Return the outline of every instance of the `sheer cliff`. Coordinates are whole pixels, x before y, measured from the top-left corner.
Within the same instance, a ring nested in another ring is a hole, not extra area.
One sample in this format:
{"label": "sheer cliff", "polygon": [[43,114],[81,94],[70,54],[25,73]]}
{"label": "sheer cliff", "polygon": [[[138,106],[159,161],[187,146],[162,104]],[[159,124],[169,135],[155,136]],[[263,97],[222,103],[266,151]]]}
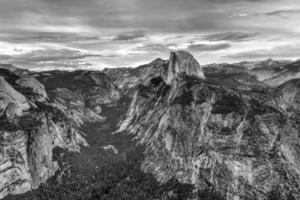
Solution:
{"label": "sheer cliff", "polygon": [[59,167],[56,161],[52,158],[53,154],[52,150],[56,147],[60,147],[72,151],[79,151],[81,145],[88,145],[78,130],[78,124],[58,107],[49,101],[47,94],[43,85],[34,78],[27,76],[19,76],[13,72],[6,69],[0,69],[0,158],[0,199],[9,194],[19,194],[37,188],[42,183],[55,174]]}

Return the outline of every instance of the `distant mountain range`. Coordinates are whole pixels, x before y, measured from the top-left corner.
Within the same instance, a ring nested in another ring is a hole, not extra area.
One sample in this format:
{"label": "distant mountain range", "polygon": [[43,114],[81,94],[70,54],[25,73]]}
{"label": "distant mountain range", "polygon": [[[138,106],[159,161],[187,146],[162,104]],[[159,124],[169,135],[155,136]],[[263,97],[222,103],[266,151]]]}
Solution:
{"label": "distant mountain range", "polygon": [[[70,151],[80,151],[80,149],[99,148],[89,134],[84,133],[82,128],[92,123],[98,124],[99,128],[108,126],[109,120],[117,121],[108,132],[118,137],[133,136],[135,143],[145,146],[144,157],[140,167],[143,172],[152,174],[158,182],[165,183],[173,179],[180,183],[193,185],[196,191],[211,189],[218,192],[227,200],[248,199],[267,199],[272,192],[279,191],[282,199],[300,199],[300,60],[296,62],[268,60],[260,62],[245,62],[233,64],[216,64],[201,66],[190,53],[184,51],[172,52],[169,60],[157,59],[150,63],[136,68],[111,68],[100,71],[58,71],[36,72],[19,69],[11,65],[0,65],[0,198],[10,195],[21,194],[37,188],[51,177],[58,175],[61,167],[54,157],[53,150],[58,147]],[[103,149],[113,148],[116,154],[120,154],[115,147],[110,144]]]}

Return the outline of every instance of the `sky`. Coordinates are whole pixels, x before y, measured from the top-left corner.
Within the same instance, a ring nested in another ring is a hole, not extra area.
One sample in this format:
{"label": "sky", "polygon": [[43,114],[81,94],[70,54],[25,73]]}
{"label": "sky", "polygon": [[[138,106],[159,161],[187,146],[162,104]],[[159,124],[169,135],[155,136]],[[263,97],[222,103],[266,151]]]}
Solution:
{"label": "sky", "polygon": [[294,0],[25,0],[0,0],[0,63],[10,63],[19,67],[38,71],[58,69],[59,70],[70,70],[83,69],[100,70],[107,67],[135,67],[152,61],[157,58],[168,59],[170,51],[183,50],[190,51],[201,64],[218,63],[231,63],[243,61],[260,60],[269,58],[278,59],[300,59],[300,0]]}

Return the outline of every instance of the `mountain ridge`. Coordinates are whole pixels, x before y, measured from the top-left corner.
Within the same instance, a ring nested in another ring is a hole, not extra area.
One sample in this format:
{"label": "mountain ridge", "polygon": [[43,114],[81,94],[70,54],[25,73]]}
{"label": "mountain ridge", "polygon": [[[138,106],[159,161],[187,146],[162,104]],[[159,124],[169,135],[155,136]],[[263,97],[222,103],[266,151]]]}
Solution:
{"label": "mountain ridge", "polygon": [[[103,147],[95,145],[104,143],[117,150],[116,156],[122,155],[120,141],[110,144],[101,141],[102,133],[105,129],[105,138],[115,131],[119,132],[112,138],[126,137],[128,131],[134,137],[136,142],[145,146],[144,158],[141,167],[144,172],[152,174],[159,182],[164,183],[173,178],[184,184],[191,184],[198,190],[214,189],[229,200],[247,197],[266,199],[268,195],[277,189],[281,189],[283,199],[290,195],[297,200],[299,182],[298,141],[299,117],[297,109],[299,105],[299,79],[287,77],[280,86],[269,84],[251,72],[252,67],[235,64],[216,65],[202,68],[192,55],[187,52],[175,52],[170,54],[170,61],[158,59],[136,68],[108,69],[101,71],[86,71],[82,70],[71,72],[62,71],[32,72],[15,69],[0,68],[0,75],[6,89],[0,95],[2,102],[12,102],[10,96],[23,96],[20,101],[11,103],[24,106],[6,106],[10,103],[1,104],[1,122],[7,122],[7,117],[12,119],[11,127],[17,126],[19,130],[1,130],[2,141],[6,142],[24,157],[25,162],[14,162],[29,172],[23,173],[25,185],[19,184],[8,186],[0,185],[1,197],[11,194],[22,193],[37,187],[55,174],[59,167],[51,156],[45,158],[47,165],[43,161],[44,154],[52,155],[52,150],[57,146],[77,152],[81,146],[94,145],[83,149],[85,153],[95,150],[95,154],[84,154],[87,158],[95,158]],[[25,144],[28,139],[27,134],[34,145],[28,147],[33,150],[28,156],[24,150]],[[288,64],[277,63],[274,67],[285,75]],[[82,166],[99,163],[83,159]],[[82,135],[80,127],[90,128],[87,135]],[[21,94],[7,93],[9,86]],[[11,172],[22,178],[22,173],[15,169]],[[273,68],[260,63],[259,67],[268,70]],[[7,165],[0,162],[0,169],[7,169]],[[6,153],[2,160],[11,160],[10,156]],[[19,124],[25,115],[26,124]],[[97,129],[93,129],[89,124],[97,124]],[[297,62],[291,65],[297,69]],[[5,179],[13,182],[19,179]],[[113,126],[108,120],[114,120]],[[20,141],[23,145],[14,145]],[[30,115],[40,120],[35,121]],[[38,125],[32,127],[33,122]],[[110,129],[109,125],[117,129]],[[54,145],[47,141],[54,141]],[[24,108],[19,112],[19,107]]]}

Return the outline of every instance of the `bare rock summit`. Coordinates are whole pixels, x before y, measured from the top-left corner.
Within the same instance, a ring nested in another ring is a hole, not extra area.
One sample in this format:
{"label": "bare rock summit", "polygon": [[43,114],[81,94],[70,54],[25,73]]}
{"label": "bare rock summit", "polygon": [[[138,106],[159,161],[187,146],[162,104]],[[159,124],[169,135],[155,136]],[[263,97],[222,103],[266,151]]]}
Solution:
{"label": "bare rock summit", "polygon": [[186,51],[177,51],[175,52],[171,52],[169,62],[167,73],[167,77],[166,75],[165,82],[170,85],[173,81],[179,74],[183,73],[190,76],[195,76],[205,80],[205,76],[203,72],[202,68],[195,58],[188,52]]}

